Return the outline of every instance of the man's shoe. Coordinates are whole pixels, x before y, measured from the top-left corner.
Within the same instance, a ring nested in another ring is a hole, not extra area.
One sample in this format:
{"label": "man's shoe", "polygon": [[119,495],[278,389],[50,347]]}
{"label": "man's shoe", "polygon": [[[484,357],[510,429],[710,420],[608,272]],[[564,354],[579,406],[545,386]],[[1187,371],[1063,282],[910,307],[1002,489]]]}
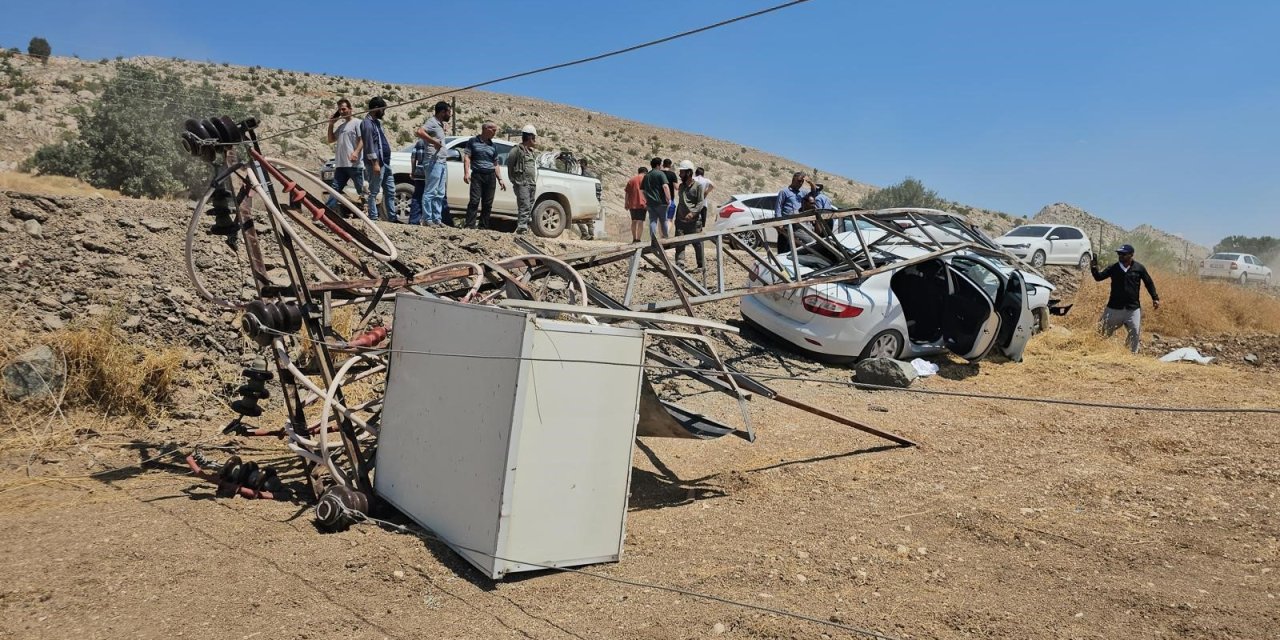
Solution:
{"label": "man's shoe", "polygon": [[529,227],[518,227],[514,230],[516,235],[525,235],[529,233]]}

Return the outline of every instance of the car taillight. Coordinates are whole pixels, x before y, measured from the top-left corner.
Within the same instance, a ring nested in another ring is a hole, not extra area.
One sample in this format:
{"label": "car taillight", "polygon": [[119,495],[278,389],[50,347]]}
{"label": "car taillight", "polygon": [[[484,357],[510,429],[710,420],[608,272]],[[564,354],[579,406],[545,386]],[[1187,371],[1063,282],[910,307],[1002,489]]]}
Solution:
{"label": "car taillight", "polygon": [[818,294],[811,294],[802,297],[802,304],[806,310],[824,316],[838,318],[851,318],[859,316],[862,312],[862,308],[839,302]]}
{"label": "car taillight", "polygon": [[1231,271],[1232,270],[1237,270],[1239,267],[1238,263],[1234,262],[1232,262],[1230,266]]}
{"label": "car taillight", "polygon": [[745,211],[745,209],[736,206],[732,204],[727,204],[720,210],[719,215],[720,218],[728,218],[737,213]]}

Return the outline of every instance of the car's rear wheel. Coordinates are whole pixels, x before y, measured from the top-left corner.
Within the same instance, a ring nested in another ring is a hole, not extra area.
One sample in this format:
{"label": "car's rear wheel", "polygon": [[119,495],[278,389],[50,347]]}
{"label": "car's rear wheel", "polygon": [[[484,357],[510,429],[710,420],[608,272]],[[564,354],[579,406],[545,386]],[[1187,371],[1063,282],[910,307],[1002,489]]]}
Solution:
{"label": "car's rear wheel", "polygon": [[411,209],[412,199],[414,188],[413,183],[398,183],[395,188],[394,199],[398,216],[407,218]]}
{"label": "car's rear wheel", "polygon": [[569,220],[568,215],[562,205],[554,199],[546,199],[536,204],[533,211],[531,223],[533,232],[540,237],[553,238],[560,236],[568,225]]}
{"label": "car's rear wheel", "polygon": [[861,354],[860,359],[875,358],[885,358],[896,359],[902,354],[904,343],[901,334],[895,330],[890,329],[881,332],[872,337],[865,346]]}
{"label": "car's rear wheel", "polygon": [[1078,264],[1078,268],[1083,270],[1089,267],[1091,256],[1090,252],[1086,252],[1081,255]]}
{"label": "car's rear wheel", "polygon": [[1033,255],[1030,262],[1031,266],[1038,269],[1044,267],[1046,260],[1046,253],[1042,250],[1037,250]]}
{"label": "car's rear wheel", "polygon": [[1247,273],[1242,273],[1239,279],[1239,284],[1242,286],[1247,286],[1248,282],[1248,277]]}

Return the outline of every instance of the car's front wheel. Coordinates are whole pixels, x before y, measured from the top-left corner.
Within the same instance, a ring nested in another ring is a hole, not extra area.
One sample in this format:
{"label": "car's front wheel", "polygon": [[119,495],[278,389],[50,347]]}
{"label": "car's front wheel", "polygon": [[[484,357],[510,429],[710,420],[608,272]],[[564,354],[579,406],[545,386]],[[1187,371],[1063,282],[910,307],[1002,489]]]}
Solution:
{"label": "car's front wheel", "polygon": [[567,213],[561,204],[553,199],[546,199],[536,204],[533,211],[531,223],[533,232],[540,237],[553,238],[560,236],[568,226],[569,218]]}
{"label": "car's front wheel", "polygon": [[1030,262],[1031,266],[1038,269],[1044,267],[1046,260],[1046,253],[1042,250],[1036,250],[1032,257]]}
{"label": "car's front wheel", "polygon": [[865,346],[859,359],[876,358],[885,358],[896,359],[902,354],[904,343],[901,334],[895,330],[890,329],[881,332],[872,337]]}
{"label": "car's front wheel", "polygon": [[395,188],[394,200],[396,207],[397,215],[406,219],[411,209],[412,198],[415,186],[411,183],[398,183]]}
{"label": "car's front wheel", "polygon": [[1033,314],[1033,319],[1032,334],[1035,335],[1047,330],[1050,325],[1050,313],[1048,307],[1039,307],[1032,310]]}

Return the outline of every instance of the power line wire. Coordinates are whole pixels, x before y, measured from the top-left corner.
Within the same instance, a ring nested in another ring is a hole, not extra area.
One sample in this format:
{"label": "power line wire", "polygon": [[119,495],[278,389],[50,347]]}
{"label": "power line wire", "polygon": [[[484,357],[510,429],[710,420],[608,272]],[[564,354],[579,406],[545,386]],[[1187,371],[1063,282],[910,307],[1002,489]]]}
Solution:
{"label": "power line wire", "polygon": [[[794,0],[777,5],[672,35],[623,48],[566,62],[546,66],[428,95],[418,98],[388,105],[385,110],[425,101],[445,95],[479,88],[502,82],[565,68],[597,61],[669,42],[715,29],[805,3],[811,0]],[[259,142],[321,125],[328,124],[326,120],[259,137]],[[370,110],[366,110],[352,114],[356,116],[367,114]]]}

